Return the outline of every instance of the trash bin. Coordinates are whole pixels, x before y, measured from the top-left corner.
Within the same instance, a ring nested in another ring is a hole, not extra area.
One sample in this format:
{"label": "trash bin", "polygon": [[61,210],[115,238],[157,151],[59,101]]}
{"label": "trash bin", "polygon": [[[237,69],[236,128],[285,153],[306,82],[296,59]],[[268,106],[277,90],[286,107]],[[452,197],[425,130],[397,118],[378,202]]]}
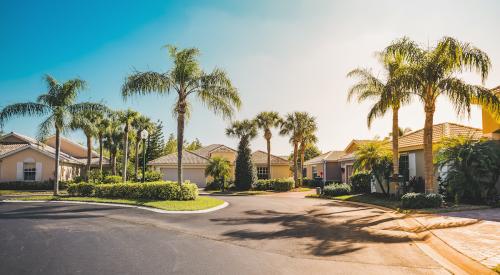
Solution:
{"label": "trash bin", "polygon": [[316,187],[316,193],[317,195],[321,195],[322,193],[322,188],[320,187]]}

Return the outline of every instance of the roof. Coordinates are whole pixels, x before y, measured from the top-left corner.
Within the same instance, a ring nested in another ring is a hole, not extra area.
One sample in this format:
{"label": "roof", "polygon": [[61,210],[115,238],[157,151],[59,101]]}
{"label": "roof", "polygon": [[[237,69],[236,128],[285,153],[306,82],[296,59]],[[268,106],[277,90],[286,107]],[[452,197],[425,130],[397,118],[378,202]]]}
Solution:
{"label": "roof", "polygon": [[[262,150],[258,150],[254,152],[253,152],[251,156],[252,163],[255,164],[267,164],[267,152],[261,151]],[[271,164],[279,165],[281,164],[286,165],[290,164],[288,160],[271,154]]]}
{"label": "roof", "polygon": [[358,146],[372,141],[374,140],[365,140],[357,139],[353,139],[346,147],[343,152],[350,153],[349,150],[352,146]]}
{"label": "roof", "polygon": [[[478,139],[482,137],[482,129],[472,127],[453,123],[443,123],[439,124],[435,124],[433,127],[433,143],[436,143],[447,137],[465,136],[469,136],[475,139]],[[399,137],[399,149],[419,149],[423,147],[423,129],[419,129],[421,130],[414,131]]]}
{"label": "roof", "polygon": [[304,162],[305,165],[320,163],[325,162],[332,162],[340,160],[338,159],[340,158],[346,154],[344,151],[330,151]]}
{"label": "roof", "polygon": [[[207,158],[186,150],[183,150],[182,163],[185,164],[197,165],[204,164],[208,164],[208,158]],[[158,158],[149,162],[148,161],[148,165],[160,165],[177,164],[177,160],[178,156],[176,152]]]}
{"label": "roof", "polygon": [[22,144],[20,143],[18,144],[0,144],[0,158],[4,155],[16,150],[17,150],[23,147],[27,147],[30,145],[26,144]]}
{"label": "roof", "polygon": [[192,151],[194,153],[205,158],[209,158],[211,153],[216,151],[219,152],[236,152],[236,150],[221,144],[210,144],[212,145],[205,146],[196,150]]}

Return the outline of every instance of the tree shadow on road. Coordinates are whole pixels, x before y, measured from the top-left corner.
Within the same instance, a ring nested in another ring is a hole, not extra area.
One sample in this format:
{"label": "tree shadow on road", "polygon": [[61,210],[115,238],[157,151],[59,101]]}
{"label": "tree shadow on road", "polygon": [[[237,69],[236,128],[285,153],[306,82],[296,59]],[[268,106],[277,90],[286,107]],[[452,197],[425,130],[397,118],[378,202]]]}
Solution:
{"label": "tree shadow on road", "polygon": [[[102,216],[102,215],[97,214],[98,212],[111,210],[120,209],[119,207],[108,206],[104,207],[93,207],[91,206],[82,208],[81,206],[77,208],[66,205],[58,205],[52,204],[50,205],[38,205],[18,208],[11,210],[4,211],[0,211],[0,220],[5,219],[66,219],[89,218],[94,218]],[[83,214],[81,213],[93,212],[95,214]]]}

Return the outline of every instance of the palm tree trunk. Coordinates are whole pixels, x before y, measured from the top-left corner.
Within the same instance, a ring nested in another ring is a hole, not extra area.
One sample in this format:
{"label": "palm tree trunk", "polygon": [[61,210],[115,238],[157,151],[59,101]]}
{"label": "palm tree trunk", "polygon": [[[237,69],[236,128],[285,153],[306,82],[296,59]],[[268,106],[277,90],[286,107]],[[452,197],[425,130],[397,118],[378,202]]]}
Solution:
{"label": "palm tree trunk", "polygon": [[123,171],[122,175],[123,179],[123,183],[127,181],[127,173],[128,155],[128,135],[129,127],[128,122],[125,127],[125,132],[124,130],[125,138],[124,146],[123,159],[123,167],[122,171]]}
{"label": "palm tree trunk", "polygon": [[426,117],[425,115],[424,136],[424,153],[425,185],[425,193],[435,193],[434,181],[434,177],[433,154],[432,149],[433,123],[434,107],[433,105],[429,107],[427,105],[425,108]]}
{"label": "palm tree trunk", "polygon": [[266,139],[267,143],[267,163],[268,175],[268,179],[271,179],[271,146],[270,139]]}
{"label": "palm tree trunk", "polygon": [[111,161],[112,167],[112,172],[115,177],[117,175],[116,164],[116,152],[114,153],[112,153]]}
{"label": "palm tree trunk", "polygon": [[[303,170],[304,165],[305,151],[305,145],[302,143],[301,142],[300,149],[300,174],[301,180],[300,178],[299,186],[297,187],[301,187],[304,179]],[[325,175],[326,175],[324,170],[323,173]],[[326,178],[325,179],[326,181]]]}
{"label": "palm tree trunk", "polygon": [[139,151],[138,153],[140,140],[136,138],[135,149],[135,176],[136,180],[138,179],[138,175],[139,161]]}
{"label": "palm tree trunk", "polygon": [[393,111],[392,136],[392,143],[393,161],[392,159],[393,165],[393,171],[392,182],[393,182],[396,187],[398,183],[399,169],[399,151],[398,147],[399,135],[399,119],[398,115],[399,108],[394,106]]}
{"label": "palm tree trunk", "polygon": [[178,183],[180,185],[182,185],[183,181],[182,160],[183,150],[184,124],[185,114],[184,110],[180,110],[178,114],[178,118],[177,123],[178,121],[177,130],[177,143],[178,163],[177,162]]}
{"label": "palm tree trunk", "polygon": [[294,142],[293,160],[294,164],[294,179],[295,187],[297,187],[298,183],[298,166],[297,159],[298,143],[296,142]]}
{"label": "palm tree trunk", "polygon": [[103,169],[103,136],[101,135],[99,135],[99,169],[102,175]]}
{"label": "palm tree trunk", "polygon": [[92,150],[92,137],[89,135],[87,135],[87,159],[86,172],[85,179],[88,181],[91,168]]}
{"label": "palm tree trunk", "polygon": [[54,174],[55,174],[54,186],[54,190],[53,194],[56,196],[59,195],[59,170],[60,150],[60,131],[58,127],[56,127],[56,146],[55,151],[56,149],[55,160],[55,170]]}

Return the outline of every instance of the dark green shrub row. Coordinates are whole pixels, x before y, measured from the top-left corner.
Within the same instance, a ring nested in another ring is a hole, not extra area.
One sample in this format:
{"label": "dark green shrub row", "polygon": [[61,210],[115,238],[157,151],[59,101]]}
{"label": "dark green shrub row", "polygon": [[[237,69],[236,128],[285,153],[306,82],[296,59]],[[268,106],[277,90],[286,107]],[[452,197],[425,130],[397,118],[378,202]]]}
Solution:
{"label": "dark green shrub row", "polygon": [[[54,182],[52,181],[34,182],[30,182],[16,181],[14,182],[0,182],[0,189],[3,190],[53,190]],[[59,189],[66,189],[68,186],[68,182],[64,181],[60,181],[59,184]]]}
{"label": "dark green shrub row", "polygon": [[118,198],[138,199],[157,200],[193,200],[197,198],[198,194],[198,189],[196,185],[188,182],[184,183],[181,187],[177,182],[165,181],[159,182],[137,183],[125,183],[105,184],[95,185],[95,197]]}
{"label": "dark green shrub row", "polygon": [[337,196],[346,195],[350,193],[351,191],[351,187],[349,184],[341,183],[335,183],[324,187],[323,190],[323,195],[328,196]]}
{"label": "dark green shrub row", "polygon": [[359,173],[352,176],[351,175],[350,181],[352,188],[352,192],[357,193],[371,193],[371,185],[372,175],[369,173]]}
{"label": "dark green shrub row", "polygon": [[105,176],[102,182],[105,183],[109,184],[114,183],[121,183],[123,182],[123,178],[121,176],[115,175],[108,175],[110,176]]}
{"label": "dark green shrub row", "polygon": [[[146,171],[145,174],[145,182],[154,182],[161,181],[162,177],[162,174],[160,172],[156,171]],[[137,179],[140,180],[142,179]]]}
{"label": "dark green shrub row", "polygon": [[408,193],[402,196],[401,201],[402,208],[407,209],[415,209],[430,208],[434,208],[441,207],[443,201],[443,197],[439,194],[433,194],[413,193]]}
{"label": "dark green shrub row", "polygon": [[[222,188],[223,182],[219,181],[211,181],[213,182],[208,182],[205,188],[205,190],[210,191],[218,190],[222,190]],[[231,185],[231,182],[226,182],[225,184],[225,188],[223,189],[228,189],[229,185]]]}
{"label": "dark green shrub row", "polygon": [[74,183],[69,185],[67,191],[70,196],[92,196],[94,192],[95,188],[95,184],[93,183],[86,183],[82,182],[84,183]]}
{"label": "dark green shrub row", "polygon": [[261,180],[257,180],[253,186],[254,191],[255,190],[261,190],[263,191],[268,190],[272,190],[280,192],[284,192],[289,191],[294,188],[294,183],[293,179],[287,178],[283,178],[285,179],[277,179]]}

